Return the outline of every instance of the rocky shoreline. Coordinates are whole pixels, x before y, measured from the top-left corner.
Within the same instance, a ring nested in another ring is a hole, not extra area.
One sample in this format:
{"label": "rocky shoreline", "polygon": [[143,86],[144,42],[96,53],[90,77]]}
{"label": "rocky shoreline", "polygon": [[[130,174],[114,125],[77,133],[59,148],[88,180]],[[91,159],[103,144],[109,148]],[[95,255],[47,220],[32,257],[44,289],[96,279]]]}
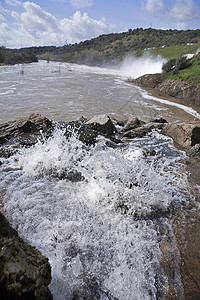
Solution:
{"label": "rocky shoreline", "polygon": [[176,99],[181,103],[188,106],[200,106],[200,88],[197,86],[193,84],[189,84],[187,81],[175,79],[164,79],[163,75],[158,73],[159,74],[147,74],[142,76],[135,79],[130,79],[129,82],[133,83],[143,88],[148,89],[152,89],[157,92],[160,96],[163,96],[172,97]]}
{"label": "rocky shoreline", "polygon": [[[186,151],[189,158],[186,167],[189,174],[189,179],[191,186],[191,191],[194,184],[200,185],[200,180],[198,174],[200,167],[200,121],[176,123],[177,124],[169,124],[163,118],[155,119],[148,123],[143,122],[135,117],[128,120],[120,121],[112,119],[106,115],[102,115],[87,119],[83,117],[77,121],[67,122],[58,122],[65,130],[65,134],[68,138],[73,130],[77,133],[79,138],[86,146],[95,144],[99,135],[106,137],[108,147],[114,147],[120,143],[144,136],[154,129],[159,129],[165,135],[171,137],[178,148]],[[47,259],[37,250],[21,239],[3,215],[3,207],[1,207],[0,220],[0,246],[0,267],[2,271],[0,277],[0,295],[2,299],[37,299],[51,299],[52,297],[48,289],[48,285],[51,279],[51,273],[50,266]],[[182,299],[183,293],[177,282],[175,268],[178,264],[181,269],[181,275],[184,291],[185,299],[200,299],[200,237],[199,232],[200,226],[197,205],[200,201],[199,190],[193,191],[194,200],[186,210],[182,211],[176,210],[170,218],[170,222],[174,231],[174,236],[171,237],[166,233],[161,243],[162,257],[162,266],[168,278],[169,288],[169,293],[163,295],[158,299]],[[2,164],[2,160],[11,156],[22,147],[29,147],[35,144],[40,139],[51,136],[56,124],[48,119],[37,114],[33,114],[28,118],[9,122],[0,125],[0,164]],[[71,173],[65,174],[56,174],[61,179],[65,179],[73,181],[81,180],[81,174]],[[146,149],[144,155],[156,155],[154,151]]]}

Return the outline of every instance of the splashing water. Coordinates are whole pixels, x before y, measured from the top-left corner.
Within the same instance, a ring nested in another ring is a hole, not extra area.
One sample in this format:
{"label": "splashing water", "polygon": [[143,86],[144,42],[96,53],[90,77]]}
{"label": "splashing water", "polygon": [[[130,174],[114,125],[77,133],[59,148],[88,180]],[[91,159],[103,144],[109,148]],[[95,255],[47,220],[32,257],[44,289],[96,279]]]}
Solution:
{"label": "splashing water", "polygon": [[160,73],[162,72],[162,66],[166,61],[165,59],[160,56],[153,57],[153,56],[148,55],[144,55],[140,57],[127,56],[123,61],[120,67],[120,72],[122,76],[127,76],[131,78],[136,78],[145,74],[149,74]]}
{"label": "splashing water", "polygon": [[[0,167],[3,178],[1,185],[9,184],[4,201],[4,209],[7,215],[12,217],[12,222],[21,236],[47,256],[52,267],[52,281],[49,287],[55,299],[139,299],[156,299],[158,281],[157,278],[160,272],[159,257],[160,253],[159,246],[160,235],[157,229],[158,222],[163,225],[168,223],[166,216],[174,205],[184,199],[184,178],[180,174],[180,168],[177,162],[184,154],[174,149],[167,138],[155,132],[145,138],[133,142],[113,149],[106,146],[106,139],[101,137],[95,147],[87,147],[80,142],[74,134],[67,139],[62,129],[56,129],[52,137],[42,141],[28,149],[23,149],[17,154],[4,161]],[[153,157],[144,155],[143,148],[148,147],[156,149],[157,155]]]}

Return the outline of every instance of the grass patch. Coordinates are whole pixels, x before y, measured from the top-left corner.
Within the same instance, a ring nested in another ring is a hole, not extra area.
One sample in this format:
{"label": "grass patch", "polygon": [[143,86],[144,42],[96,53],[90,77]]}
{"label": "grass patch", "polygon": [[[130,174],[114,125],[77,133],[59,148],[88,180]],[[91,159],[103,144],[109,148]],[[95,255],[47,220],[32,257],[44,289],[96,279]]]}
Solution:
{"label": "grass patch", "polygon": [[171,59],[176,58],[182,55],[187,54],[194,54],[199,47],[199,45],[197,42],[196,44],[190,45],[172,46],[156,48],[148,50],[149,53],[156,56],[159,55],[163,57],[168,60]]}
{"label": "grass patch", "polygon": [[169,79],[181,79],[186,81],[192,84],[194,84],[198,86],[200,86],[200,54],[197,55],[190,60],[191,64],[188,68],[179,71],[178,74],[174,75],[172,71],[166,74],[166,78]]}

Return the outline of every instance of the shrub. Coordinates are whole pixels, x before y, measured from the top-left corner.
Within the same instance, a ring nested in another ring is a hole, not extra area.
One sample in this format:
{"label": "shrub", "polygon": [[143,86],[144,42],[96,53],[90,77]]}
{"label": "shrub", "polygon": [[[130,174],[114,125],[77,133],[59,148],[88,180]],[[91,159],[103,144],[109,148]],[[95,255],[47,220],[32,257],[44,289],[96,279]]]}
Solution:
{"label": "shrub", "polygon": [[185,56],[180,56],[180,57],[176,59],[175,67],[173,71],[174,74],[178,74],[179,70],[181,70],[185,69],[191,65],[190,59],[186,59],[188,58]]}
{"label": "shrub", "polygon": [[174,69],[176,65],[176,59],[172,59],[168,60],[162,67],[162,70],[166,72],[167,73]]}
{"label": "shrub", "polygon": [[188,60],[186,56],[180,56],[180,57],[176,59],[172,59],[168,61],[162,66],[162,70],[167,73],[173,70],[174,75],[175,74],[178,74],[179,70],[181,70],[185,69],[191,65],[191,62],[189,58]]}

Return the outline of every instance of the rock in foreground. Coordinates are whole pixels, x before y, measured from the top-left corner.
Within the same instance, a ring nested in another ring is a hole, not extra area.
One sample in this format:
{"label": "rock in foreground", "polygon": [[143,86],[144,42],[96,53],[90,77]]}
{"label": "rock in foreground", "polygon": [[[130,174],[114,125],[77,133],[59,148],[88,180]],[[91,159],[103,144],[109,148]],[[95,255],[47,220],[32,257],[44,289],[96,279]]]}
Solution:
{"label": "rock in foreground", "polygon": [[189,152],[190,154],[199,152],[200,148],[200,121],[196,121],[192,122],[187,122],[174,124],[170,124],[162,129],[162,133],[170,137],[174,140],[174,142],[181,146],[185,149],[190,151]]}
{"label": "rock in foreground", "polygon": [[18,235],[16,231],[12,228],[4,216],[0,212],[0,299],[36,299],[40,300],[53,299],[47,285],[51,282],[51,269],[47,258],[46,258],[37,250],[23,241]]}
{"label": "rock in foreground", "polygon": [[95,115],[95,116],[86,122],[86,124],[90,125],[93,130],[97,130],[98,132],[107,135],[105,136],[110,136],[115,133],[117,132],[117,131],[114,125],[109,116],[103,115]]}
{"label": "rock in foreground", "polygon": [[21,137],[26,138],[26,137],[31,141],[29,141],[31,144],[36,142],[37,140],[37,136],[33,135],[41,130],[46,130],[51,127],[52,123],[50,120],[38,114],[33,113],[28,117],[30,118],[25,119],[21,119],[1,124],[0,125],[0,144],[2,144],[6,142],[11,138],[19,138]]}

